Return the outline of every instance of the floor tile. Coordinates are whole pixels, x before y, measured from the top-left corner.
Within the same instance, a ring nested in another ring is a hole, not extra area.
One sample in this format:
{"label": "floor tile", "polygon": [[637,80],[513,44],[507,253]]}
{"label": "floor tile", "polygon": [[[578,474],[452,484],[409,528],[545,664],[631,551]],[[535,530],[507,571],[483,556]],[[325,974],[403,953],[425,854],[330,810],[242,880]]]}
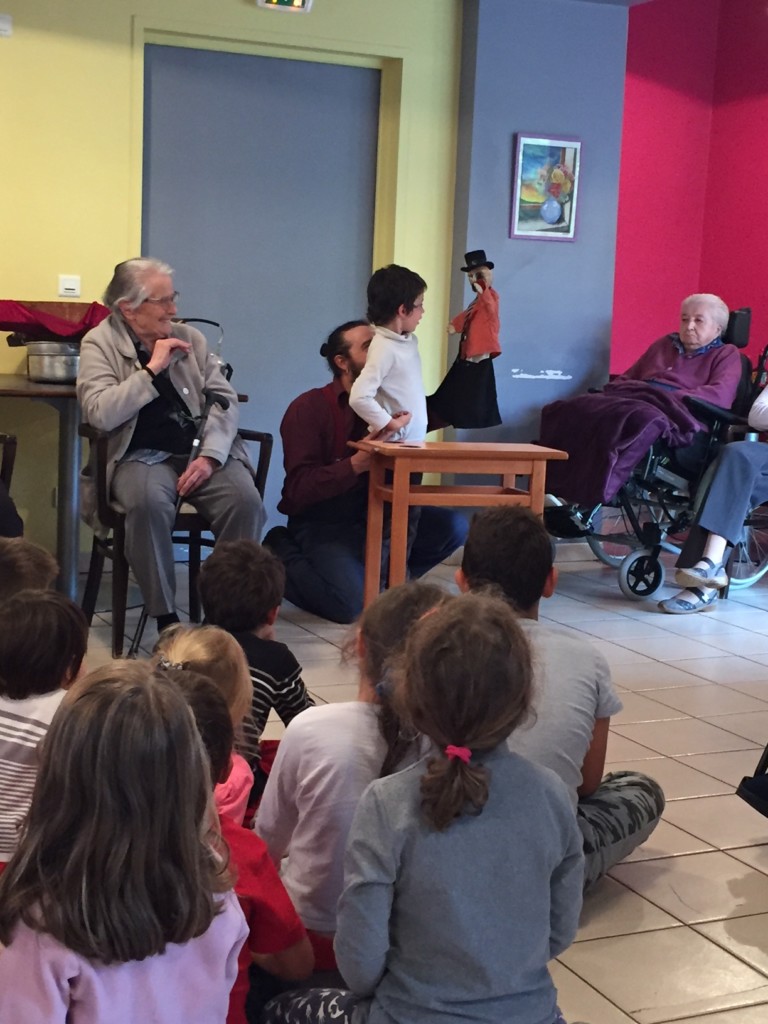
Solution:
{"label": "floor tile", "polygon": [[[610,771],[630,771],[641,772],[650,776],[659,783],[667,800],[673,800],[704,796],[729,794],[733,792],[733,786],[701,771],[696,770],[677,759],[665,757],[658,757],[652,760],[630,760],[623,762],[611,762],[608,767]],[[717,755],[699,755],[703,756],[719,756]]]}
{"label": "floor tile", "polygon": [[597,638],[608,640],[616,640],[636,638],[662,638],[666,636],[665,632],[652,622],[625,617],[621,617],[614,620],[605,620],[587,621],[579,623],[580,628],[586,633]]}
{"label": "floor tile", "polygon": [[647,638],[640,640],[622,640],[620,645],[628,649],[636,651],[656,660],[664,662],[678,662],[688,659],[699,658],[705,656],[709,658],[724,658],[728,656],[728,652],[709,647],[704,640],[667,634],[659,638]]}
{"label": "floor tile", "polygon": [[[623,710],[612,717],[611,722],[612,726],[626,723],[649,722],[687,717],[686,713],[678,711],[671,707],[653,699],[648,695],[629,691],[622,694]],[[675,693],[671,689],[669,693]]]}
{"label": "floor tile", "polygon": [[753,774],[761,751],[756,748],[751,750],[683,756],[676,758],[681,764],[690,766],[700,772],[707,774],[728,784],[732,793],[744,776]]}
{"label": "floor tile", "polygon": [[745,846],[757,846],[768,842],[768,826],[765,819],[735,794],[672,802],[665,808],[664,819],[722,850]]}
{"label": "floor tile", "polygon": [[620,735],[611,729],[608,740],[606,758],[606,770],[613,770],[611,766],[614,761],[640,760],[656,758],[660,756],[658,752],[654,751]]}
{"label": "floor tile", "polygon": [[619,666],[631,664],[655,664],[643,653],[615,643],[594,639],[593,644],[604,656],[612,670]]}
{"label": "floor tile", "polygon": [[[586,1021],[596,1024],[634,1024],[633,1018],[628,1016],[561,963],[553,960],[548,967],[558,993],[558,1004],[567,1022]],[[754,1024],[749,1020],[743,1022],[737,1021],[732,1024]]]}
{"label": "floor tile", "polygon": [[741,630],[738,635],[726,634],[706,637],[706,643],[710,646],[716,647],[728,652],[751,658],[757,655],[762,655],[768,658],[768,634],[751,631]]}
{"label": "floor tile", "polygon": [[[585,896],[578,935],[576,941],[580,941],[673,927],[677,924],[675,918],[634,891],[628,891],[628,887],[622,883],[614,868],[614,878],[605,877],[595,884]],[[646,865],[624,865],[628,868],[638,868]],[[661,862],[651,861],[646,864],[656,864]],[[768,887],[768,878],[764,879]]]}
{"label": "floor tile", "polygon": [[679,668],[708,681],[720,683],[727,685],[744,681],[759,680],[765,680],[767,675],[766,668],[755,661],[733,656],[714,658],[709,655],[702,657],[683,660],[676,663]]}
{"label": "floor tile", "polygon": [[751,1006],[710,1014],[704,1016],[688,1017],[677,1020],[675,1024],[765,1024],[768,1019],[768,1005],[761,1005]]}
{"label": "floor tile", "polygon": [[768,876],[718,851],[714,851],[666,860],[657,860],[617,865],[611,872],[612,877],[682,922],[689,924],[768,912]]}
{"label": "floor tile", "polygon": [[752,745],[751,741],[708,723],[691,718],[668,721],[620,725],[614,728],[617,734],[665,755],[689,754],[728,750],[745,749]]}
{"label": "floor tile", "polygon": [[675,857],[712,850],[713,846],[662,819],[645,843],[633,851],[623,862],[624,864],[633,862]]}
{"label": "floor tile", "polygon": [[647,663],[637,664],[627,664],[619,666],[612,672],[613,680],[625,688],[636,692],[681,686],[704,685],[708,681],[669,663],[662,664],[652,661]]}
{"label": "floor tile", "polygon": [[759,846],[737,848],[728,851],[728,855],[756,869],[768,874],[768,845],[757,845]]}
{"label": "floor tile", "polygon": [[[747,712],[764,712],[768,717],[768,703],[722,685],[710,684],[702,686],[678,687],[671,689],[645,692],[646,697],[690,716],[697,717],[718,716],[722,715],[729,716]],[[721,720],[714,723],[725,728],[729,727]]]}
{"label": "floor tile", "polygon": [[768,1001],[768,979],[693,930],[684,927],[576,943],[560,957],[560,961],[641,1024],[655,1024],[688,1016]]}
{"label": "floor tile", "polygon": [[[753,916],[734,918],[697,925],[696,930],[763,973],[768,975],[768,914],[762,913]],[[768,1007],[765,1007],[766,1016],[764,1020],[768,1020]]]}
{"label": "floor tile", "polygon": [[761,711],[753,711],[749,713],[719,715],[715,718],[706,718],[718,727],[729,731],[745,738],[750,739],[757,743],[764,744],[768,735],[768,709]]}

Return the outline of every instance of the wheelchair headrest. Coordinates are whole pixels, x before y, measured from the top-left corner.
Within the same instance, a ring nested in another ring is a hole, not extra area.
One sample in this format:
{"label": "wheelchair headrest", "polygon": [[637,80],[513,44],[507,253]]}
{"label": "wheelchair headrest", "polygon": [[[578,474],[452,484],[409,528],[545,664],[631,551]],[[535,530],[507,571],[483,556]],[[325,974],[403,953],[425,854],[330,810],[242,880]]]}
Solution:
{"label": "wheelchair headrest", "polygon": [[728,324],[722,336],[723,342],[727,344],[731,344],[740,349],[746,348],[749,342],[749,338],[751,319],[751,308],[745,307],[731,311],[729,317]]}

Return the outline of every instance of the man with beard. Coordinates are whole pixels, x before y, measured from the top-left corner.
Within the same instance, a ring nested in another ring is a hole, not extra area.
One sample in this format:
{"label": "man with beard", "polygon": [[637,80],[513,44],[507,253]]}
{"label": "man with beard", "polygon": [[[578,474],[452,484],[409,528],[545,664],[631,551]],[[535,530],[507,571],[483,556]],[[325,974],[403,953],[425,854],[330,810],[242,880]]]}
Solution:
{"label": "man with beard", "polygon": [[[278,510],[288,516],[287,527],[272,528],[263,541],[283,561],[286,569],[286,598],[298,607],[341,624],[353,621],[362,610],[368,485],[369,453],[351,450],[347,443],[367,436],[367,426],[349,407],[349,393],[366,360],[375,329],[365,320],[354,320],[335,328],[320,349],[334,377],[325,387],[313,389],[297,397],[287,409],[280,428],[284,452],[285,481]],[[424,507],[408,565],[409,577],[418,578],[462,545],[467,528],[465,519],[449,509]],[[383,558],[388,559],[388,542],[384,543]]]}

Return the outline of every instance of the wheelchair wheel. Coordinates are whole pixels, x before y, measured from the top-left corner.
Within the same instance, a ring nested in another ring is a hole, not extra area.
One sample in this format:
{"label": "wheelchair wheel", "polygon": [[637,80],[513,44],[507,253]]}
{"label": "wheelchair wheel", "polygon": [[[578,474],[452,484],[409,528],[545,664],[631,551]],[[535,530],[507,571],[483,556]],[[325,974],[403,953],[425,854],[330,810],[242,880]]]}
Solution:
{"label": "wheelchair wheel", "polygon": [[730,585],[732,589],[745,589],[760,580],[768,571],[768,505],[760,505],[750,513],[743,528],[742,536],[738,544],[731,564]]}
{"label": "wheelchair wheel", "polygon": [[651,549],[645,548],[626,555],[619,568],[619,586],[623,594],[630,599],[640,599],[651,596],[663,585],[665,577],[664,567],[657,557],[653,555]]}
{"label": "wheelchair wheel", "polygon": [[630,552],[640,544],[623,509],[619,507],[599,505],[588,519],[593,531],[586,535],[587,543],[591,551],[600,562],[612,568],[618,568]]}

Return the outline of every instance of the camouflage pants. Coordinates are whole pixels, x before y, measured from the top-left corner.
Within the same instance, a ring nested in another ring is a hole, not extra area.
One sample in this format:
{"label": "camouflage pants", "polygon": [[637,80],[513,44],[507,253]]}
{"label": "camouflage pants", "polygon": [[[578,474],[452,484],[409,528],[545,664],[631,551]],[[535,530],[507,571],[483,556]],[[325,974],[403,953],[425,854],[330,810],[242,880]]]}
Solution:
{"label": "camouflage pants", "polygon": [[628,771],[609,773],[595,792],[578,802],[577,817],[583,838],[585,859],[585,890],[602,876],[612,867],[626,857],[636,848],[647,840],[660,820],[665,804],[664,794],[657,782],[644,774]]}
{"label": "camouflage pants", "polygon": [[[316,988],[297,993],[287,992],[270,1001],[266,1006],[260,1020],[260,1024],[366,1024],[370,1001],[357,998],[350,992],[337,989],[328,989]],[[552,1024],[567,1024],[559,1010]]]}

